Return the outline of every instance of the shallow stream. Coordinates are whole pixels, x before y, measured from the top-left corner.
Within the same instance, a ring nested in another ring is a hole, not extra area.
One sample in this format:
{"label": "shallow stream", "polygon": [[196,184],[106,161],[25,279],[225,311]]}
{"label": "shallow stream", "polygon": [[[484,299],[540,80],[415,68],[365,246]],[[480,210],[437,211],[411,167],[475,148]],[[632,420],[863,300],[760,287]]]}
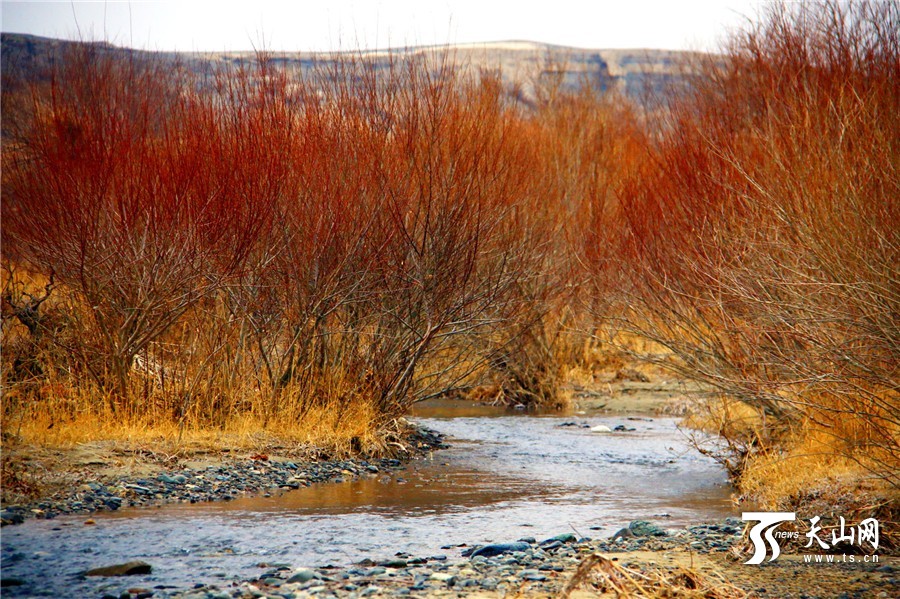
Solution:
{"label": "shallow stream", "polygon": [[[641,416],[559,415],[532,416],[483,407],[463,407],[456,403],[439,402],[418,408],[416,421],[447,435],[452,449],[439,451],[396,474],[303,488],[272,497],[247,497],[228,502],[168,505],[157,509],[134,509],[94,515],[95,526],[84,526],[85,516],[32,521],[2,529],[3,576],[25,579],[26,586],[3,589],[10,596],[100,596],[105,589],[223,582],[260,574],[259,563],[312,567],[390,558],[399,552],[425,557],[444,555],[457,560],[462,543],[510,542],[522,537],[544,538],[569,532],[591,537],[609,536],[633,519],[647,519],[671,528],[733,516],[725,473],[716,463],[692,450],[674,418]],[[153,565],[153,575],[122,580],[79,579],[76,574],[88,568],[140,559]],[[625,432],[594,433],[583,424],[631,428]]]}

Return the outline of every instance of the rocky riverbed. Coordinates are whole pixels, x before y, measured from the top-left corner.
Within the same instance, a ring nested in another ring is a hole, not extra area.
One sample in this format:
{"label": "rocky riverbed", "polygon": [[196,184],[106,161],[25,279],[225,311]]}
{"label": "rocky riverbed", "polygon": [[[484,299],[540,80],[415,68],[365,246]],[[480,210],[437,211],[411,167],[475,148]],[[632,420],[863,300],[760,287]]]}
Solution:
{"label": "rocky riverbed", "polygon": [[207,587],[163,593],[158,596],[185,599],[220,599],[239,597],[297,598],[302,597],[365,597],[379,595],[425,597],[438,596],[468,596],[482,594],[493,596],[514,595],[519,592],[540,596],[553,596],[558,592],[585,555],[596,552],[622,553],[640,550],[659,551],[680,548],[690,548],[698,552],[727,549],[741,534],[743,527],[740,521],[731,519],[721,524],[669,532],[647,521],[635,521],[617,533],[614,540],[594,540],[568,532],[546,539],[523,537],[511,542],[485,545],[445,547],[447,554],[416,557],[399,552],[393,559],[380,561],[367,560],[350,567],[294,568],[289,564],[260,564],[261,572],[257,579],[242,582],[230,588]]}
{"label": "rocky riverbed", "polygon": [[804,564],[786,551],[776,562],[748,567],[745,528],[730,505],[722,471],[708,459],[687,450],[673,419],[576,413],[566,416],[511,415],[505,412],[469,414],[437,405],[432,413],[418,414],[418,424],[447,433],[454,447],[431,455],[431,450],[444,445],[441,435],[422,429],[404,441],[420,459],[306,461],[271,452],[199,465],[196,461],[126,476],[76,477],[77,483],[43,500],[4,509],[3,519],[15,523],[35,516],[35,521],[3,530],[3,597],[175,598],[180,599],[406,596],[419,597],[549,597],[568,589],[571,597],[617,596],[630,578],[658,590],[680,585],[695,596],[723,599],[738,597],[807,598],[894,597],[900,593],[890,555],[876,563]]}
{"label": "rocky riverbed", "polygon": [[[365,560],[350,566],[297,567],[287,563],[258,563],[259,575],[251,579],[214,585],[198,584],[193,588],[172,588],[162,584],[149,589],[112,579],[102,599],[247,599],[356,598],[380,596],[407,597],[555,597],[567,588],[570,597],[615,596],[616,581],[601,571],[584,575],[586,562],[592,558],[621,567],[621,571],[644,580],[645,589],[651,590],[653,581],[686,581],[687,586],[708,585],[708,594],[690,596],[718,597],[847,598],[883,598],[899,596],[900,582],[894,566],[886,564],[864,564],[823,566],[805,565],[789,558],[763,568],[743,565],[744,523],[734,517],[723,522],[669,530],[647,521],[633,521],[607,540],[592,539],[567,532],[547,539],[524,537],[507,543],[467,546],[446,546],[444,555],[415,556],[400,552],[388,560]],[[581,564],[578,584],[569,585]]]}
{"label": "rocky riverbed", "polygon": [[[234,458],[201,468],[186,467],[162,471],[152,476],[122,476],[104,477],[100,480],[84,479],[49,497],[22,504],[4,506],[0,514],[2,525],[19,524],[30,518],[52,518],[65,514],[87,514],[99,511],[114,511],[128,507],[145,507],[176,502],[193,503],[231,500],[249,494],[272,494],[327,482],[336,482],[402,470],[406,460],[394,458],[317,461],[296,461],[284,457],[256,454],[243,459]],[[416,428],[410,432],[406,440],[411,450],[403,457],[408,458],[446,446],[441,435],[424,428]]]}

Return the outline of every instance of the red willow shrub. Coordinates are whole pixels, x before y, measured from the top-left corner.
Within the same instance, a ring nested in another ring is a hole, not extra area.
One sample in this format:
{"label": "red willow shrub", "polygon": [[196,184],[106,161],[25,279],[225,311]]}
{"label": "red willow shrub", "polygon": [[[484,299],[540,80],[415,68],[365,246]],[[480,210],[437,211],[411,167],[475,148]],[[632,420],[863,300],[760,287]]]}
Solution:
{"label": "red willow shrub", "polygon": [[585,267],[600,248],[605,248],[610,228],[618,222],[615,213],[619,182],[624,179],[640,149],[642,136],[631,103],[615,92],[600,92],[586,82],[574,90],[563,87],[560,77],[543,77],[536,82],[534,107],[522,115],[528,125],[528,137],[536,147],[536,170],[538,175],[531,184],[539,200],[533,209],[535,217],[528,227],[535,231],[544,231],[546,248],[535,257],[540,261],[530,269],[533,274],[518,286],[521,301],[515,304],[516,313],[503,318],[505,334],[497,336],[489,361],[492,367],[507,379],[500,379],[499,391],[507,401],[551,407],[567,401],[561,392],[567,370],[593,359],[591,352],[586,352],[586,342],[595,334],[596,324],[590,315],[601,313],[608,294],[593,294]]}
{"label": "red willow shrub", "polygon": [[[265,420],[299,417],[312,407],[334,406],[339,412],[355,401],[369,402],[383,422],[402,414],[411,401],[452,388],[461,376],[451,364],[475,354],[474,340],[514,312],[505,307],[523,302],[516,287],[541,267],[549,228],[538,218],[533,146],[520,116],[496,77],[461,77],[446,57],[433,64],[410,58],[380,70],[361,58],[341,57],[318,65],[304,78],[276,66],[263,54],[247,65],[199,75],[188,68],[89,46],[76,49],[54,73],[47,94],[36,88],[29,109],[15,116],[17,146],[4,149],[4,259],[53,276],[79,298],[88,336],[66,350],[72,363],[91,375],[116,407],[128,403],[138,411],[150,400],[181,422],[218,423],[249,411]],[[137,386],[138,369],[155,380]]]}
{"label": "red willow shrub", "polygon": [[530,145],[522,135],[516,114],[506,104],[499,82],[489,78],[467,79],[458,74],[445,57],[435,64],[411,60],[380,71],[365,62],[342,57],[320,67],[298,112],[301,131],[293,156],[295,191],[284,204],[277,235],[286,242],[270,263],[269,275],[276,278],[274,309],[284,317],[280,341],[272,336],[265,363],[279,365],[270,373],[275,389],[291,380],[322,389],[321,398],[336,393],[371,397],[382,414],[397,416],[415,399],[447,391],[461,377],[451,364],[474,354],[473,339],[497,324],[496,314],[541,251],[538,232],[524,224],[534,198],[528,185]]}
{"label": "red willow shrub", "polygon": [[895,485],[898,448],[897,369],[900,292],[897,285],[898,248],[898,138],[900,106],[900,11],[896,2],[827,3],[772,6],[759,25],[735,37],[722,59],[711,60],[693,91],[673,103],[667,124],[647,146],[645,167],[622,188],[621,209],[626,225],[607,259],[626,259],[634,266],[629,303],[631,327],[671,348],[679,360],[672,365],[761,411],[766,429],[749,444],[777,443],[786,432],[812,428],[832,439],[826,451],[854,459]]}
{"label": "red willow shrub", "polygon": [[233,167],[238,147],[247,145],[253,131],[246,127],[226,129],[212,100],[192,91],[185,73],[170,65],[120,56],[87,44],[74,49],[53,74],[47,95],[38,96],[18,125],[20,143],[4,149],[3,187],[4,253],[7,259],[24,262],[38,272],[52,273],[59,282],[76,290],[83,300],[97,344],[71,349],[83,368],[114,395],[114,404],[128,399],[128,376],[135,356],[161,335],[189,309],[240,267],[268,214],[263,201],[247,202],[248,195],[257,194],[257,175]]}

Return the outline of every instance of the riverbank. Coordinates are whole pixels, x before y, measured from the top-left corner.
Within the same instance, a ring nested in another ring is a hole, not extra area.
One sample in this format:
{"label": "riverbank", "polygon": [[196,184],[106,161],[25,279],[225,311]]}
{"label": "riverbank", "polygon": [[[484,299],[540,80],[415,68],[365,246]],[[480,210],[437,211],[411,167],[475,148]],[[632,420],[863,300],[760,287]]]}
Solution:
{"label": "riverbank", "polygon": [[615,597],[627,592],[646,597],[766,598],[801,599],[896,597],[900,587],[895,562],[886,557],[877,563],[806,564],[799,555],[783,555],[778,561],[761,566],[746,565],[745,523],[731,517],[723,522],[670,530],[646,521],[633,521],[609,539],[598,540],[565,533],[548,539],[522,538],[492,545],[446,546],[446,554],[419,557],[398,552],[391,560],[366,560],[348,567],[327,565],[299,568],[287,563],[260,563],[257,578],[217,585],[197,585],[192,589],[142,588],[138,585],[121,592],[122,582],[111,583],[106,599],[126,597],[186,599],[289,598],[354,598],[378,596],[495,598],[515,596],[536,597]]}
{"label": "riverbank", "polygon": [[[749,548],[743,521],[731,519],[714,524],[679,528],[664,519],[650,524],[633,523],[613,541],[608,528],[625,526],[627,521],[605,522],[603,527],[575,525],[579,533],[563,533],[555,538],[518,536],[511,525],[503,534],[455,537],[470,543],[445,546],[438,552],[418,552],[396,538],[393,550],[380,549],[365,559],[340,560],[330,543],[321,544],[321,561],[285,560],[287,556],[262,554],[239,574],[222,565],[218,579],[196,565],[239,546],[233,540],[220,544],[207,540],[207,532],[198,530],[198,546],[184,547],[194,562],[178,580],[168,577],[172,550],[143,556],[135,571],[153,571],[150,576],[70,578],[62,588],[77,589],[72,596],[179,599],[417,597],[557,597],[570,588],[570,598],[610,597],[644,588],[644,596],[676,596],[727,599],[742,597],[810,599],[888,598],[900,594],[896,557],[884,547],[878,563],[850,562],[840,553],[832,563],[804,563],[802,557],[786,551],[776,561],[758,566],[745,565]],[[310,449],[288,451],[271,443],[265,452],[198,453],[169,456],[160,451],[123,455],[83,445],[68,456],[83,463],[66,471],[57,464],[57,490],[52,496],[10,507],[4,503],[3,519],[15,523],[26,519],[164,505],[172,502],[201,503],[250,496],[277,497],[290,490],[311,487],[310,491],[354,488],[354,484],[321,486],[317,483],[365,481],[386,489],[380,479],[411,480],[397,489],[405,495],[418,493],[420,484],[431,485],[434,472],[416,477],[408,462],[443,446],[442,436],[421,428],[411,428],[397,443],[397,457],[316,460]],[[533,475],[534,458],[550,449],[541,442],[552,429],[556,445],[576,439],[593,440],[551,467],[568,468],[574,455],[586,457],[598,449],[606,460],[603,493],[635,499],[637,478],[613,474],[613,464],[633,459],[609,454],[611,443],[645,443],[666,418],[626,416],[633,413],[652,414],[677,413],[686,395],[699,392],[659,377],[644,381],[613,375],[591,389],[575,390],[576,403],[566,416],[525,418],[494,408],[457,402],[418,407],[417,417],[516,419],[484,436],[500,443],[522,442],[513,455],[530,446],[538,452],[525,458]],[[24,545],[8,537],[4,551],[4,586],[4,596],[52,596],[61,588],[45,561],[46,547]],[[75,554],[84,548],[64,542],[75,529],[105,529],[109,522],[88,517],[55,525],[55,536],[70,577],[79,569],[110,567],[133,558],[125,551],[117,556],[99,552],[75,567]],[[811,513],[850,515],[845,502],[821,503]],[[489,537],[512,545],[494,556],[474,543]],[[286,525],[286,520],[262,520],[260,532]],[[650,460],[651,473],[667,468],[667,459]],[[454,437],[469,438],[448,421],[441,422]],[[604,422],[611,431],[605,434],[592,433],[589,426]],[[541,435],[532,436],[528,424],[544,423]],[[883,544],[893,532],[892,523],[885,521]],[[499,484],[498,473],[489,471],[490,485]],[[418,498],[412,500],[418,507],[434,507]],[[557,509],[555,522],[569,522]],[[498,463],[509,464],[511,455],[503,454]],[[184,543],[183,536],[164,543]],[[366,532],[352,534],[364,542]],[[511,437],[496,435],[505,429]],[[610,484],[624,485],[615,492]]]}
{"label": "riverbank", "polygon": [[[584,578],[570,596],[600,596],[601,582],[611,591],[634,580],[669,586],[680,581],[701,588],[719,585],[722,577],[740,589],[709,597],[842,597],[893,596],[897,590],[892,561],[875,564],[801,564],[786,552],[777,562],[760,567],[744,565],[748,547],[743,524],[715,505],[729,500],[722,471],[686,447],[672,417],[630,416],[607,407],[575,405],[568,414],[538,415],[449,401],[417,406],[417,422],[448,435],[454,446],[430,459],[381,458],[312,462],[274,452],[228,456],[182,456],[178,469],[156,459],[154,474],[127,477],[122,506],[107,517],[72,517],[5,529],[3,566],[9,596],[68,596],[191,599],[390,596],[445,597],[557,596],[574,579]],[[136,562],[128,568],[148,575],[79,578],[78,572]],[[426,438],[405,437],[397,442],[420,457],[441,444],[439,435]],[[118,485],[88,486],[74,488],[77,502],[91,494],[94,503]],[[194,499],[198,504],[148,510],[126,509]],[[478,553],[479,543],[521,544]],[[130,468],[143,469],[152,461],[145,455]],[[633,517],[646,519],[619,532]],[[206,503],[247,494],[239,501]],[[611,382],[620,385],[647,385],[642,381]],[[637,388],[632,397],[651,392]]]}
{"label": "riverbank", "polygon": [[109,444],[97,443],[67,451],[47,452],[20,458],[32,472],[40,472],[32,484],[39,495],[33,499],[22,498],[15,500],[15,489],[3,489],[13,500],[4,502],[0,517],[3,525],[18,524],[31,517],[50,518],[65,514],[89,514],[100,511],[115,511],[121,508],[158,506],[166,503],[228,501],[244,495],[278,493],[322,483],[338,482],[400,471],[409,460],[446,446],[441,435],[425,428],[409,425],[389,457],[333,459],[316,459],[316,452],[304,447],[280,447],[273,453],[253,452],[235,455],[225,451],[189,453],[178,456],[169,456],[131,451],[127,460]]}
{"label": "riverbank", "polygon": [[[179,502],[199,502],[227,500],[250,494],[276,493],[324,482],[339,481],[399,470],[408,459],[444,446],[439,434],[416,427],[401,419],[400,426],[407,428],[391,434],[381,455],[336,458],[320,447],[296,444],[273,437],[231,448],[227,438],[208,443],[156,443],[103,440],[53,447],[12,443],[5,437],[3,450],[2,525],[15,524],[32,517],[51,518],[63,514],[81,514]],[[573,384],[569,390],[575,400],[566,414],[581,424],[580,417],[612,414],[683,415],[691,397],[695,398],[704,391],[694,384],[664,376],[663,372],[644,366],[639,372],[634,365],[601,373],[588,385]],[[499,413],[497,406],[454,400],[440,403],[439,413],[474,416]],[[436,412],[430,407],[414,406],[413,416],[427,416]]]}

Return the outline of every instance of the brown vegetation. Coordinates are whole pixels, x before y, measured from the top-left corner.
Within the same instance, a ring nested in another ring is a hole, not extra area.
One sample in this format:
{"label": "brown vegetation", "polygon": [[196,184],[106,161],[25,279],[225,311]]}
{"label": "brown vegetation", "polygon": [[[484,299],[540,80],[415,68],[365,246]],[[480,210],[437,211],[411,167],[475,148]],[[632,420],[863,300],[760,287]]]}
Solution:
{"label": "brown vegetation", "polygon": [[[536,146],[527,123],[495,77],[462,78],[447,59],[434,65],[411,59],[383,72],[352,58],[331,62],[310,79],[298,82],[260,55],[255,63],[197,78],[158,63],[124,59],[90,46],[75,49],[44,85],[32,87],[31,103],[10,97],[3,174],[6,430],[34,432],[36,423],[139,422],[148,427],[228,427],[247,420],[285,432],[329,421],[340,439],[362,422],[368,431],[391,426],[413,401],[450,390],[509,350],[543,314],[531,290],[542,287],[554,220],[546,217]],[[519,387],[543,384],[527,379]]]}
{"label": "brown vegetation", "polygon": [[654,112],[633,105],[613,92],[569,91],[548,75],[535,80],[533,103],[495,73],[464,74],[450,55],[398,58],[387,68],[347,55],[323,63],[301,79],[260,54],[254,62],[199,76],[186,70],[85,45],[32,85],[4,85],[3,216],[4,431],[40,439],[63,429],[95,434],[111,422],[167,431],[262,428],[346,447],[376,441],[415,401],[456,390],[510,403],[556,405],[566,402],[559,383],[573,364],[590,365],[586,340],[644,339],[649,359],[722,392],[704,423],[724,437],[725,449],[717,453],[749,492],[774,501],[800,487],[766,494],[779,464],[857,476],[861,473],[898,487],[899,248],[900,10],[894,1],[774,5],[759,24],[734,37],[725,54],[690,67],[694,85]]}
{"label": "brown vegetation", "polygon": [[717,387],[728,401],[738,400],[753,416],[742,426],[721,410],[716,431],[724,435],[728,450],[720,455],[744,484],[760,474],[754,468],[782,464],[779,473],[752,484],[765,500],[780,499],[763,491],[768,483],[816,464],[836,474],[848,468],[877,478],[896,488],[900,432],[897,389],[900,240],[898,236],[900,181],[897,174],[900,101],[900,9],[896,3],[856,2],[773,6],[758,25],[733,38],[725,59],[706,65],[706,77],[673,102],[656,137],[647,143],[645,164],[622,187],[618,203],[626,225],[597,263],[599,289],[608,289],[609,271],[623,261],[630,266],[619,323],[669,348],[665,363],[687,376]]}
{"label": "brown vegetation", "polygon": [[692,567],[679,566],[668,568],[655,566],[647,571],[618,563],[618,557],[610,558],[598,553],[592,553],[583,558],[567,583],[557,595],[557,599],[568,599],[578,587],[589,587],[593,596],[638,597],[664,597],[718,599],[746,599],[751,594],[731,584],[718,572],[702,573]]}

